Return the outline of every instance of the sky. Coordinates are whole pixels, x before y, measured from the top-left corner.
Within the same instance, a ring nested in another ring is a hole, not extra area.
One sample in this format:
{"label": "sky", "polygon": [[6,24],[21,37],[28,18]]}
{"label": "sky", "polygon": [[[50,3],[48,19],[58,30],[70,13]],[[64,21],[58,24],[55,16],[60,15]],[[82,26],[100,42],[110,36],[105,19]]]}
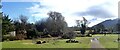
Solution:
{"label": "sky", "polygon": [[29,21],[28,19],[29,22],[34,22],[39,20],[44,19],[50,16],[47,15],[48,12],[53,11],[59,12],[65,17],[65,21],[66,21],[69,27],[74,26],[76,26],[76,20],[83,20],[82,17],[84,17],[91,23],[87,25],[90,27],[93,26],[99,23],[108,19],[114,19],[118,18],[118,1],[120,0],[19,0],[21,1],[15,0],[2,0],[2,6],[3,4],[2,10],[4,13],[9,15],[11,19],[15,19],[14,20],[18,19],[20,15],[24,15],[29,17]]}

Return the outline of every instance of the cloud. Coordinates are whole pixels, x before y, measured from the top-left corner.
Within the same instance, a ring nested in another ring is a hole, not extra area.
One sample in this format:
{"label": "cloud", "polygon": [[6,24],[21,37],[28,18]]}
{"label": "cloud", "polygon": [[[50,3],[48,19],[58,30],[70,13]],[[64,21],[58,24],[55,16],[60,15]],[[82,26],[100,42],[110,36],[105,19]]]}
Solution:
{"label": "cloud", "polygon": [[106,9],[105,9],[100,6],[93,6],[87,9],[87,10],[83,12],[78,12],[74,14],[77,14],[79,16],[93,16],[99,18],[106,18],[115,17],[115,15],[114,15]]}
{"label": "cloud", "polygon": [[37,2],[41,0],[39,0],[0,0],[3,2]]}
{"label": "cloud", "polygon": [[[36,3],[32,6],[25,9],[27,9],[32,14],[30,15],[38,18],[42,18],[46,17],[44,18],[48,17],[47,13],[50,11],[56,11],[62,13],[62,14],[65,18],[65,19],[68,24],[68,26],[72,26],[76,25],[75,22],[75,20],[82,20],[82,16],[83,16],[88,20],[94,23],[90,24],[90,26],[96,25],[95,24],[100,22],[104,20],[104,19],[100,20],[98,19],[100,18],[106,18],[106,19],[109,18],[113,18],[117,17],[117,7],[118,9],[117,4],[118,0],[36,0],[41,3]],[[96,20],[91,20],[94,19]],[[96,17],[97,19],[95,19]],[[116,17],[113,17],[114,16]]]}

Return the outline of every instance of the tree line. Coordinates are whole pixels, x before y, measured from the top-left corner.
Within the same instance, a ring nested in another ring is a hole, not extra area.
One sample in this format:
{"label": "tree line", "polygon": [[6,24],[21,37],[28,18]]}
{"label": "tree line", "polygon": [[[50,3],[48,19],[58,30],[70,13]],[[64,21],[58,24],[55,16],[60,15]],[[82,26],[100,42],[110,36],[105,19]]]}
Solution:
{"label": "tree line", "polygon": [[[10,16],[2,13],[1,12],[2,20],[2,33],[3,41],[7,39],[8,38],[12,38],[9,40],[14,40],[14,39],[18,40],[27,39],[37,38],[52,37],[60,37],[58,36],[62,37],[67,38],[71,37],[67,35],[66,34],[73,31],[70,29],[69,30],[66,22],[64,18],[61,13],[52,11],[48,13],[48,17],[49,16],[47,19],[43,19],[35,22],[36,23],[29,23],[28,20],[29,18],[28,17],[24,15],[20,15],[18,20],[13,20],[8,17]],[[11,37],[7,37],[4,35],[8,35],[11,33],[8,33],[13,31],[15,31],[16,35],[15,37],[9,36]],[[72,33],[68,35],[74,34]]]}

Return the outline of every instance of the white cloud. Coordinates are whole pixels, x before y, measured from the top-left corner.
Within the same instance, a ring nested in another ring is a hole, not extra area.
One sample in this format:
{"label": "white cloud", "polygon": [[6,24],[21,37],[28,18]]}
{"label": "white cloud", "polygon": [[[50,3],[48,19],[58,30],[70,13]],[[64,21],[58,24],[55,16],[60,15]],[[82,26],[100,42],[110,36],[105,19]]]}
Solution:
{"label": "white cloud", "polygon": [[38,2],[40,0],[0,0],[3,2]]}
{"label": "white cloud", "polygon": [[[75,20],[82,19],[81,17],[83,16],[77,16],[72,13],[85,11],[90,7],[100,5],[100,6],[109,12],[110,12],[114,15],[117,16],[115,17],[111,17],[114,18],[115,18],[118,16],[118,7],[117,3],[118,5],[118,0],[38,0],[36,1],[41,3],[34,4],[32,7],[26,8],[31,12],[32,16],[39,17],[41,18],[48,17],[47,13],[50,11],[56,11],[62,13],[62,14],[65,18],[65,19],[68,24],[68,26],[72,26],[76,25],[75,22]],[[92,26],[100,22],[106,20],[104,19],[100,20],[100,18],[96,18],[98,19],[94,21],[91,21],[91,25],[90,23],[89,26]],[[96,17],[92,16],[84,16],[87,20],[90,20]],[[44,7],[41,7],[42,6]]]}

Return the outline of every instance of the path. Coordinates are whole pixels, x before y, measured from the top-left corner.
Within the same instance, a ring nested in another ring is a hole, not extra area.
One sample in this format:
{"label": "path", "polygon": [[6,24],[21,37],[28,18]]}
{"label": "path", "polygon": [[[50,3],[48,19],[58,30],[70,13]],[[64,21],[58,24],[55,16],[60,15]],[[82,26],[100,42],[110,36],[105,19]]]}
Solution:
{"label": "path", "polygon": [[91,39],[91,50],[106,50],[99,42],[99,40],[97,40],[101,37],[95,37]]}

